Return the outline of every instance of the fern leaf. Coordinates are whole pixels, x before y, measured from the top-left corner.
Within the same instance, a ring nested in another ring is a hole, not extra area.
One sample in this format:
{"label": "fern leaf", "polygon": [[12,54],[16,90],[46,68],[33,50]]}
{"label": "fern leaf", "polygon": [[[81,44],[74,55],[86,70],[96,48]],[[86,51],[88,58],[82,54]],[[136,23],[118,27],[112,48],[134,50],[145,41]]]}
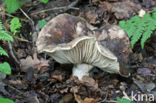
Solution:
{"label": "fern leaf", "polygon": [[6,40],[13,41],[13,40],[12,36],[9,35],[7,31],[3,30],[3,26],[1,20],[0,23],[0,40]]}
{"label": "fern leaf", "polygon": [[17,30],[19,29],[23,26],[22,25],[20,22],[19,18],[15,17],[11,20],[10,28],[11,32],[19,31]]}
{"label": "fern leaf", "polygon": [[134,32],[136,33],[132,36],[131,40],[132,38],[131,43],[132,47],[134,47],[134,44],[139,40],[142,35],[143,31],[144,33],[145,25],[145,21],[144,20],[140,20],[140,23],[135,23],[136,25],[136,30]]}
{"label": "fern leaf", "polygon": [[144,32],[142,37],[141,40],[141,48],[143,49],[144,48],[144,44],[149,37],[150,39],[150,37],[152,34],[153,30],[155,30],[156,28],[155,24],[156,22],[154,21],[150,21],[150,23],[149,21],[146,29],[145,32]]}
{"label": "fern leaf", "polygon": [[4,55],[8,57],[8,53],[1,47],[0,48],[0,55]]}
{"label": "fern leaf", "polygon": [[4,29],[3,28],[1,20],[0,23],[0,30]]}
{"label": "fern leaf", "polygon": [[128,24],[126,24],[130,26],[126,28],[128,29],[127,32],[130,39],[133,35],[134,35],[136,30],[137,30],[138,26],[138,23],[140,23],[140,19],[139,16],[136,16],[132,17],[129,21],[131,22]]}
{"label": "fern leaf", "polygon": [[153,9],[154,11],[152,14],[152,18],[156,20],[156,7]]}
{"label": "fern leaf", "polygon": [[0,40],[4,40],[13,41],[13,40],[12,36],[9,35],[7,31],[2,31],[4,30],[0,31]]}

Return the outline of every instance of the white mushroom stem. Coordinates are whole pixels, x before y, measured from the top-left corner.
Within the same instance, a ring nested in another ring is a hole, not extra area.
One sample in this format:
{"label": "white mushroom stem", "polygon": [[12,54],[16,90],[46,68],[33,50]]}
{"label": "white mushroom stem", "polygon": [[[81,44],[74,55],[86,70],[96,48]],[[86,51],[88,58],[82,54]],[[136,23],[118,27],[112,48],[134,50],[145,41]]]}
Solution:
{"label": "white mushroom stem", "polygon": [[89,71],[94,67],[92,65],[86,64],[75,64],[72,70],[74,70],[72,72],[72,76],[77,76],[79,80],[82,80],[82,77],[85,76],[89,76]]}

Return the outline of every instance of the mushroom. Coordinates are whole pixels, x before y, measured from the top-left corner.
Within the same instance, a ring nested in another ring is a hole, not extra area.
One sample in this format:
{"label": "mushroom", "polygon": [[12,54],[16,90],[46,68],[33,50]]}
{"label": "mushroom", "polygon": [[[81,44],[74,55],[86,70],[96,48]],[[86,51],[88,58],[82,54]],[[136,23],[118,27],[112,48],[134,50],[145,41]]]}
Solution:
{"label": "mushroom", "polygon": [[100,41],[100,44],[104,47],[108,48],[117,58],[119,63],[120,69],[120,74],[123,76],[127,77],[131,74],[129,72],[130,66],[129,66],[130,64],[130,60],[129,62],[130,57],[132,54],[132,50],[131,48],[129,39],[127,35],[124,30],[119,27],[116,25],[106,25],[102,27],[102,28],[94,30],[94,35],[96,38],[99,43]]}
{"label": "mushroom", "polygon": [[[77,77],[81,80],[83,76],[89,76],[89,73],[94,66],[111,73],[116,73],[120,74],[120,65],[118,60],[118,56],[114,55],[116,51],[107,45],[105,45],[105,41],[102,40],[106,40],[108,43],[107,39],[103,37],[107,37],[107,33],[104,33],[104,30],[101,30],[101,31],[87,23],[83,18],[78,17],[67,14],[60,14],[51,20],[44,26],[39,34],[38,39],[36,43],[37,49],[39,53],[45,53],[50,56],[58,62],[62,64],[74,64],[72,71],[72,75]],[[127,34],[123,34],[121,35],[117,35],[118,36],[126,35]],[[120,33],[123,33],[122,29],[120,29],[122,32]],[[113,52],[109,50],[114,50]],[[115,35],[117,34],[112,34],[114,35],[117,36]]]}

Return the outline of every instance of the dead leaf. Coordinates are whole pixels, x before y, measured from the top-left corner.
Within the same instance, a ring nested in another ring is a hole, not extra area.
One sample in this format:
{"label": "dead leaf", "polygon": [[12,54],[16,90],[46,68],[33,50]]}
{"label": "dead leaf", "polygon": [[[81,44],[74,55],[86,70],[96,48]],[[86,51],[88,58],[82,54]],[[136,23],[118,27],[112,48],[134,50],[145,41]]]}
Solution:
{"label": "dead leaf", "polygon": [[74,101],[73,95],[71,94],[67,94],[58,102],[61,103],[73,103]]}
{"label": "dead leaf", "polygon": [[92,87],[93,89],[93,91],[95,91],[99,90],[98,85],[98,84],[93,78],[85,76],[83,76],[82,80],[80,82],[84,84],[89,87]]}
{"label": "dead leaf", "polygon": [[134,3],[130,1],[123,1],[125,2],[120,2],[114,3],[112,8],[111,12],[114,12],[114,16],[115,15],[117,19],[125,19],[129,18],[135,14],[139,11],[140,8],[141,10],[141,6]]}
{"label": "dead leaf", "polygon": [[148,68],[142,67],[144,68],[138,68],[137,71],[138,74],[147,75],[151,75],[151,70]]}
{"label": "dead leaf", "polygon": [[52,78],[57,80],[61,82],[62,82],[62,78],[63,80],[62,75],[53,75]]}
{"label": "dead leaf", "polygon": [[73,86],[70,90],[70,92],[74,93],[78,93],[79,87],[77,86]]}
{"label": "dead leaf", "polygon": [[142,7],[138,4],[134,3],[130,1],[125,1],[121,2],[111,3],[104,1],[102,3],[102,0],[99,4],[99,7],[111,13],[115,13],[113,14],[115,15],[117,19],[125,19],[129,18],[138,12],[141,8]]}
{"label": "dead leaf", "polygon": [[36,69],[41,72],[42,71],[43,72],[42,68],[43,69],[45,68],[43,67],[48,67],[49,66],[48,62],[50,61],[48,60],[42,60],[44,59],[39,60],[37,57],[37,56],[36,52],[33,56],[33,58],[30,56],[29,55],[26,59],[22,59],[20,60],[21,64],[21,69],[23,72],[27,72],[28,70],[28,68],[32,67]]}
{"label": "dead leaf", "polygon": [[75,99],[77,102],[78,103],[84,103],[80,96],[76,94],[74,94]]}
{"label": "dead leaf", "polygon": [[97,99],[91,98],[85,98],[84,101],[84,103],[96,103],[102,99],[100,98],[95,98]]}
{"label": "dead leaf", "polygon": [[64,88],[66,89],[60,90],[60,93],[63,93],[61,94],[66,93],[68,92],[68,88]]}
{"label": "dead leaf", "polygon": [[77,102],[78,103],[96,103],[102,99],[100,98],[95,98],[97,99],[91,98],[86,97],[83,101],[81,98],[82,97],[76,94],[74,94],[75,99]]}

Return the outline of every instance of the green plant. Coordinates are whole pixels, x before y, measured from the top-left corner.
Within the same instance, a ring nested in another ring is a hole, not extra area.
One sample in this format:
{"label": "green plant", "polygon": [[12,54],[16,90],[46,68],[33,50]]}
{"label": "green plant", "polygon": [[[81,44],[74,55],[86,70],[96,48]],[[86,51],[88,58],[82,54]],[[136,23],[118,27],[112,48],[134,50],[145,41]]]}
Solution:
{"label": "green plant", "polygon": [[11,20],[10,25],[10,29],[11,31],[14,35],[20,32],[20,30],[19,30],[22,26],[19,20],[19,18],[15,17]]}
{"label": "green plant", "polygon": [[152,33],[156,28],[156,8],[154,8],[154,10],[151,16],[149,13],[146,13],[141,19],[139,16],[135,16],[130,19],[131,20],[124,21],[124,20],[119,22],[119,26],[125,30],[128,36],[131,40],[131,46],[134,47],[134,45],[141,37],[141,45],[142,49],[144,48],[144,44],[149,37],[150,37]]}
{"label": "green plant", "polygon": [[50,0],[40,0],[40,2],[44,3],[45,4]]}
{"label": "green plant", "polygon": [[44,20],[39,20],[38,23],[40,29],[44,27],[44,25],[48,22]]}
{"label": "green plant", "polygon": [[0,103],[15,103],[15,102],[7,98],[0,97]]}
{"label": "green plant", "polygon": [[124,98],[121,99],[120,97],[117,97],[117,102],[120,103],[131,103],[132,101],[128,99]]}
{"label": "green plant", "polygon": [[[3,29],[3,26],[1,20],[0,23],[0,40],[4,40],[13,41],[12,35],[11,37],[8,33],[8,32]],[[11,74],[11,70],[10,65],[6,62],[2,63],[0,65],[0,72],[7,74]],[[0,55],[2,56],[3,55],[8,57],[8,53],[0,46]]]}
{"label": "green plant", "polygon": [[6,5],[7,9],[5,10],[9,13],[12,13],[18,10],[18,9],[25,3],[18,0],[5,0],[4,5]]}

